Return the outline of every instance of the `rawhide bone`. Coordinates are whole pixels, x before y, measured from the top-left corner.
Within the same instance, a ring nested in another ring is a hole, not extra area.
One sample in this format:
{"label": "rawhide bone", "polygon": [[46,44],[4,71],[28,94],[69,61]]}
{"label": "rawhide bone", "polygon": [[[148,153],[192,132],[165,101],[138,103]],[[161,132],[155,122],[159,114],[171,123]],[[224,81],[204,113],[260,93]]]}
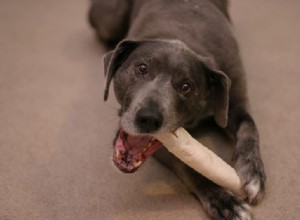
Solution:
{"label": "rawhide bone", "polygon": [[186,164],[201,174],[215,183],[229,190],[235,194],[240,197],[245,198],[245,195],[242,189],[241,181],[238,175],[235,170],[218,156],[191,136],[184,128],[178,128],[175,132],[163,133],[158,133],[153,136],[160,141],[169,151]]}

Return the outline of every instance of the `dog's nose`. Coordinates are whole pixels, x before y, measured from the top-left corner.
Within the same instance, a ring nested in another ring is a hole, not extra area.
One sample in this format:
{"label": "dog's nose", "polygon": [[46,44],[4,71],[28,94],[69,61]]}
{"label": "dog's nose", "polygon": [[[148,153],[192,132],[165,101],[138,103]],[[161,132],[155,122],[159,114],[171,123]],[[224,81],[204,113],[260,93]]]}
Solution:
{"label": "dog's nose", "polygon": [[142,108],[137,112],[135,120],[136,125],[140,131],[146,133],[150,133],[158,130],[161,126],[163,122],[163,116],[159,111],[154,108]]}

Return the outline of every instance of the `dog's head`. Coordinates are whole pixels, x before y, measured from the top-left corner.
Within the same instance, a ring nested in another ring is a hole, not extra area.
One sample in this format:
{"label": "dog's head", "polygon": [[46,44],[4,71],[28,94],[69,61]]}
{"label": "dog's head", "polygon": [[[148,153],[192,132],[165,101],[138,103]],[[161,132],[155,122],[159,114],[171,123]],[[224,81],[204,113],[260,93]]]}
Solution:
{"label": "dog's head", "polygon": [[114,88],[117,99],[121,106],[120,113],[120,128],[115,143],[115,149],[114,160],[117,166],[125,172],[133,172],[140,166],[142,162],[162,145],[157,141],[149,136],[157,132],[170,132],[181,126],[186,127],[192,127],[200,120],[210,114],[213,114],[216,121],[221,127],[225,127],[227,123],[227,115],[228,109],[230,81],[228,77],[216,68],[212,59],[207,58],[195,53],[182,42],[175,40],[159,40],[131,41],[125,40],[118,45],[115,50],[107,53],[104,58],[104,62],[106,77],[106,83],[104,99],[108,99],[109,88],[111,81],[114,80]]}

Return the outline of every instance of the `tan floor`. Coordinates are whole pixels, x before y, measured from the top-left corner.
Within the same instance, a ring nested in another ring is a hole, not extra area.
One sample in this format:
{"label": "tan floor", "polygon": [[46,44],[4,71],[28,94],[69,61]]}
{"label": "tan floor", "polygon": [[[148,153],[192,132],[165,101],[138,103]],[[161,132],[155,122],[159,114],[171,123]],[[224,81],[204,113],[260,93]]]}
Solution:
{"label": "tan floor", "polygon": [[[198,202],[192,197],[175,177],[153,159],[149,160],[140,171],[132,175],[120,174],[111,162],[112,147],[111,142],[117,122],[117,106],[112,97],[107,104],[102,102],[103,76],[101,59],[104,49],[98,45],[91,30],[86,22],[87,1],[74,1],[2,0],[0,8],[0,209],[0,220],[87,220],[125,220],[133,219],[154,220],[165,220],[207,219]],[[250,100],[252,104],[252,111],[260,130],[262,152],[268,177],[267,192],[264,202],[254,209],[255,220],[271,219],[282,220],[300,219],[300,171],[299,167],[300,155],[300,88],[299,58],[300,54],[300,0],[258,0],[244,1],[232,0],[231,9],[236,33],[239,39],[248,75]]]}

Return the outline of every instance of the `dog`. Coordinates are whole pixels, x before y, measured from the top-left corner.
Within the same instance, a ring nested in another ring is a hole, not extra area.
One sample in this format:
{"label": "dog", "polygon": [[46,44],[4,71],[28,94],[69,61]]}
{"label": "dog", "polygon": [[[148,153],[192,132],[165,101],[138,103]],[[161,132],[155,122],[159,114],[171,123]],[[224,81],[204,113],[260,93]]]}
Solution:
{"label": "dog", "polygon": [[[120,127],[114,141],[114,162],[120,170],[130,173],[136,171],[147,158],[152,155],[169,168],[179,177],[202,204],[208,215],[213,219],[251,219],[250,205],[255,205],[260,202],[264,194],[266,177],[260,153],[259,136],[255,123],[248,110],[248,104],[245,74],[242,64],[237,43],[232,32],[227,0],[92,0],[89,15],[89,20],[99,39],[110,48],[115,48],[104,55],[104,66],[106,77],[106,84],[104,94],[104,100],[108,98],[110,84],[113,80],[116,98],[120,105]],[[234,167],[241,179],[247,198],[242,200],[223,188],[213,183],[189,167],[172,155],[155,139],[150,135],[159,132],[170,132],[181,126],[187,129],[196,128],[202,120],[213,116],[215,123],[236,140],[233,157]]]}

